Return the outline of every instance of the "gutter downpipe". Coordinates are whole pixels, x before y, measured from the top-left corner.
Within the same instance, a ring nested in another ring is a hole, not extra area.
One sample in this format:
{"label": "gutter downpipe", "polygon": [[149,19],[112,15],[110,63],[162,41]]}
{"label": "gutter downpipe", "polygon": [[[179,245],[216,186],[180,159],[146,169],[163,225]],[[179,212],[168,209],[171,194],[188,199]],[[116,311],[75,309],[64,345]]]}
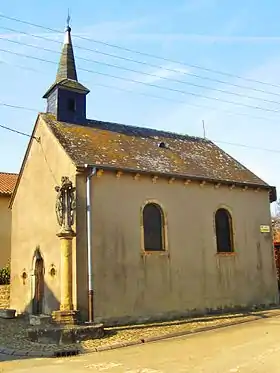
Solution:
{"label": "gutter downpipe", "polygon": [[[94,320],[94,302],[93,281],[92,258],[92,219],[91,212],[92,208],[91,203],[91,177],[96,174],[96,168],[92,166],[91,171],[87,176],[86,183],[86,200],[87,222],[87,248],[88,270],[88,322],[93,324]],[[86,164],[85,167],[90,169],[90,166]]]}

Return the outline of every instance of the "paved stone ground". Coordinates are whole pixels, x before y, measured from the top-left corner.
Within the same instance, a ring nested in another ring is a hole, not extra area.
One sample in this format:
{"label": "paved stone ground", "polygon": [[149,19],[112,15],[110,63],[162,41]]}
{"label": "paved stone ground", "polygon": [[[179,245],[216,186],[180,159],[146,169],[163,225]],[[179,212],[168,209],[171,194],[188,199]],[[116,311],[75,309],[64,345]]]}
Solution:
{"label": "paved stone ground", "polygon": [[106,349],[111,347],[115,347],[121,344],[129,344],[152,339],[159,338],[170,335],[194,332],[203,329],[217,327],[239,322],[249,321],[257,317],[261,317],[270,313],[276,312],[280,313],[280,310],[274,310],[270,311],[262,311],[249,313],[244,313],[215,316],[209,316],[168,322],[154,323],[121,327],[107,328],[105,337],[100,339],[84,341],[79,344],[75,344],[60,346],[53,344],[46,345],[29,341],[26,337],[26,328],[30,327],[28,321],[22,318],[9,320],[5,319],[0,319],[0,354],[4,348],[6,354],[27,354],[40,356],[40,354],[45,355],[50,354],[59,349],[69,350],[78,348],[83,352]]}
{"label": "paved stone ground", "polygon": [[58,359],[37,359],[0,363],[0,372],[29,373],[62,373],[83,372],[134,373],[179,373],[183,372],[202,373],[279,373],[279,359],[280,345],[279,341],[280,329],[280,316],[265,318],[256,321],[196,334],[189,336],[115,350],[83,355],[74,358]]}

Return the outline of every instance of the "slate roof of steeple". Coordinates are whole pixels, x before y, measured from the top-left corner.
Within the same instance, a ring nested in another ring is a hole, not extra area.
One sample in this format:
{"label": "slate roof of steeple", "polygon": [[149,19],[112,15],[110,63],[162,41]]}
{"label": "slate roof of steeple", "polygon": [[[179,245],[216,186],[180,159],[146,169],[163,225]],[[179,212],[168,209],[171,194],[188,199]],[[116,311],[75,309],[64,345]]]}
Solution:
{"label": "slate roof of steeple", "polygon": [[60,82],[62,80],[66,79],[70,79],[78,82],[76,69],[73,49],[71,35],[71,29],[68,25],[65,31],[65,37],[64,42],[56,77],[56,82]]}
{"label": "slate roof of steeple", "polygon": [[78,80],[76,68],[73,48],[71,36],[71,29],[68,25],[65,31],[65,35],[63,47],[60,59],[58,68],[55,82],[51,86],[42,98],[47,98],[50,92],[57,86],[59,86],[63,88],[67,88],[85,93],[87,93],[90,91],[84,86],[78,82]]}

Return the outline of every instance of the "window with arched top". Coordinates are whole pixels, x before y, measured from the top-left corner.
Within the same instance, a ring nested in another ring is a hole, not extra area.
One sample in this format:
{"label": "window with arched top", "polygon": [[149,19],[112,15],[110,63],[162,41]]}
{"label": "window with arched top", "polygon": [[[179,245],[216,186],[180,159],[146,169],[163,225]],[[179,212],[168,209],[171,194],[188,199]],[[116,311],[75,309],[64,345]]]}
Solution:
{"label": "window with arched top", "polygon": [[144,251],[161,251],[165,250],[165,246],[164,231],[165,227],[163,211],[159,205],[155,203],[149,203],[144,206],[143,211],[143,223],[144,245]]}
{"label": "window with arched top", "polygon": [[230,213],[225,208],[221,208],[216,211],[215,218],[216,239],[217,243],[217,252],[220,253],[230,253],[234,251],[233,243],[232,220]]}

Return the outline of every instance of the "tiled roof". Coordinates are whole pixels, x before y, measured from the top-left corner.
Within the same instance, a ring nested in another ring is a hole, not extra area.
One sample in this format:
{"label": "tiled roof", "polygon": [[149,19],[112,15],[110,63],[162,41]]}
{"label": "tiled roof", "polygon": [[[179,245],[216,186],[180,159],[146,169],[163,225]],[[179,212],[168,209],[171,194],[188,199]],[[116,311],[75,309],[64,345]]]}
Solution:
{"label": "tiled roof", "polygon": [[[267,184],[209,140],[151,129],[119,124],[90,120],[84,125],[77,125],[56,121],[54,116],[50,114],[40,114],[41,118],[45,121],[70,157],[77,166],[91,165],[131,170],[138,172],[145,172],[153,174],[166,174],[183,177],[228,182],[269,187]],[[164,143],[166,147],[159,147],[159,143]]]}
{"label": "tiled roof", "polygon": [[17,179],[18,175],[13,173],[8,173],[0,172],[0,195],[11,195],[13,191],[16,184]]}

